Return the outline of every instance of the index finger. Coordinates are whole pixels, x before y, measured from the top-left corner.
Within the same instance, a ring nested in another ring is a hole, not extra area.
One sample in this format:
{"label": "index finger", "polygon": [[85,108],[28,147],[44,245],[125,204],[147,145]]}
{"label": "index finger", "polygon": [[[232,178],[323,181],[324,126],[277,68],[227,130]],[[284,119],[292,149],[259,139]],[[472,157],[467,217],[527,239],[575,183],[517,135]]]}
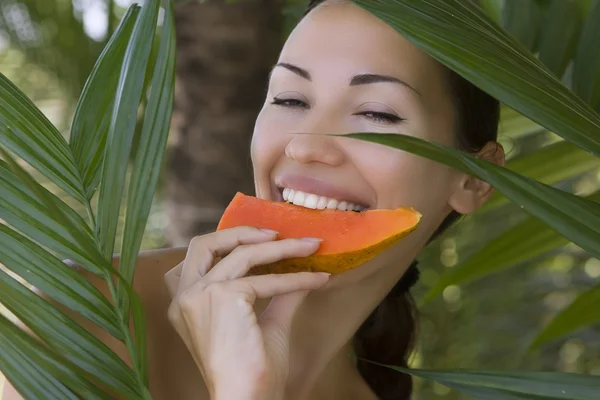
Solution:
{"label": "index finger", "polygon": [[185,260],[180,264],[180,268],[169,271],[165,277],[166,281],[169,274],[167,286],[173,286],[175,295],[177,295],[189,288],[200,279],[212,268],[217,257],[222,257],[227,254],[240,245],[249,244],[254,244],[274,240],[277,236],[277,232],[250,227],[236,227],[193,238],[190,243]]}

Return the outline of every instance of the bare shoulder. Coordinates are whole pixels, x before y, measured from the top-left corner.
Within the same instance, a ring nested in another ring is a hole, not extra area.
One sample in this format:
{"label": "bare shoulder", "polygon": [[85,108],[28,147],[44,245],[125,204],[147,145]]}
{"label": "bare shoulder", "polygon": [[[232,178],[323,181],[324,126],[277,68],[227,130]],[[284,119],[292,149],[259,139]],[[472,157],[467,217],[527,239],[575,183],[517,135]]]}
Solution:
{"label": "bare shoulder", "polygon": [[[205,391],[200,374],[184,344],[167,320],[167,311],[171,300],[164,282],[164,275],[183,261],[187,252],[187,248],[171,248],[141,252],[138,257],[134,282],[134,288],[140,297],[146,314],[150,387],[154,399],[174,399],[201,398]],[[60,309],[105,343],[130,365],[128,354],[124,345],[94,324],[78,315],[73,313],[59,305],[55,304]],[[110,298],[106,282],[76,265],[67,262],[103,293],[106,297]],[[2,400],[22,400],[21,396],[6,381]],[[118,267],[119,255],[113,258],[113,265]],[[194,392],[196,397],[189,397]]]}

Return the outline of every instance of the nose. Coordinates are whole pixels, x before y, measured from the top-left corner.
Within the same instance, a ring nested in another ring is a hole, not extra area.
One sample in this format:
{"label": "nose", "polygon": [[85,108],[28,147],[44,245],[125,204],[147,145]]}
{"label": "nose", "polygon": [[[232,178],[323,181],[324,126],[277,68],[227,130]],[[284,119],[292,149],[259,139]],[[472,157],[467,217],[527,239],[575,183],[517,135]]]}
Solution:
{"label": "nose", "polygon": [[343,164],[345,159],[345,154],[343,150],[339,145],[337,137],[315,134],[318,132],[336,133],[336,130],[323,126],[319,127],[312,124],[314,126],[301,126],[302,132],[309,132],[307,133],[293,134],[292,138],[288,143],[285,149],[285,155],[290,158],[299,163],[305,164],[312,163],[321,163],[333,166],[339,166]]}
{"label": "nose", "polygon": [[344,161],[344,153],[335,142],[336,138],[313,134],[296,134],[287,145],[285,149],[285,155],[290,158],[299,163],[305,164],[312,163],[322,163],[333,166],[340,166]]}

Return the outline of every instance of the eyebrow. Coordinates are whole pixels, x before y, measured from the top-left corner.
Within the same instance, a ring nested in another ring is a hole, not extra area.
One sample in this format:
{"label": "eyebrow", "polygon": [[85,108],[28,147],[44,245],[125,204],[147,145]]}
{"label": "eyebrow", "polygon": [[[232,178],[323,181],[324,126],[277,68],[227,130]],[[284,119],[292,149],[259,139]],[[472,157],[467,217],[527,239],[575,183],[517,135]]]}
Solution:
{"label": "eyebrow", "polygon": [[[353,76],[349,84],[351,86],[355,86],[378,83],[392,83],[399,84],[408,88],[420,96],[420,94],[416,89],[406,82],[396,77],[386,75],[366,73],[368,74],[361,74]],[[312,77],[308,71],[293,64],[283,62],[275,64],[275,67],[280,67],[284,68],[309,81],[312,81]]]}
{"label": "eyebrow", "polygon": [[375,74],[360,74],[353,77],[350,82],[350,86],[355,86],[368,84],[379,83],[394,83],[399,84],[406,87],[410,89],[420,96],[420,93],[416,89],[406,82],[402,80],[395,77],[385,75]]}
{"label": "eyebrow", "polygon": [[294,73],[307,80],[312,81],[312,79],[310,73],[304,69],[289,63],[278,63],[277,62],[276,67],[282,67]]}

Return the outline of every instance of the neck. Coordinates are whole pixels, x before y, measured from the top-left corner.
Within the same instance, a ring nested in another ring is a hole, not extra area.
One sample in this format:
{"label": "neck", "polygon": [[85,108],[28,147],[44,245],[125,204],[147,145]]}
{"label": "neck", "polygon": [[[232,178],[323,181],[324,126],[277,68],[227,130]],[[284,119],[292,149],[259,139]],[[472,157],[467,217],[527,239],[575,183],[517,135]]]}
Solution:
{"label": "neck", "polygon": [[352,340],[357,330],[402,276],[414,258],[420,246],[407,246],[414,251],[404,249],[400,258],[397,251],[388,255],[384,254],[354,270],[332,277],[330,282],[323,288],[310,294],[297,314],[292,328],[290,373],[287,399],[325,398],[329,399],[376,398],[373,394],[369,395],[368,385],[361,379],[352,356]]}

